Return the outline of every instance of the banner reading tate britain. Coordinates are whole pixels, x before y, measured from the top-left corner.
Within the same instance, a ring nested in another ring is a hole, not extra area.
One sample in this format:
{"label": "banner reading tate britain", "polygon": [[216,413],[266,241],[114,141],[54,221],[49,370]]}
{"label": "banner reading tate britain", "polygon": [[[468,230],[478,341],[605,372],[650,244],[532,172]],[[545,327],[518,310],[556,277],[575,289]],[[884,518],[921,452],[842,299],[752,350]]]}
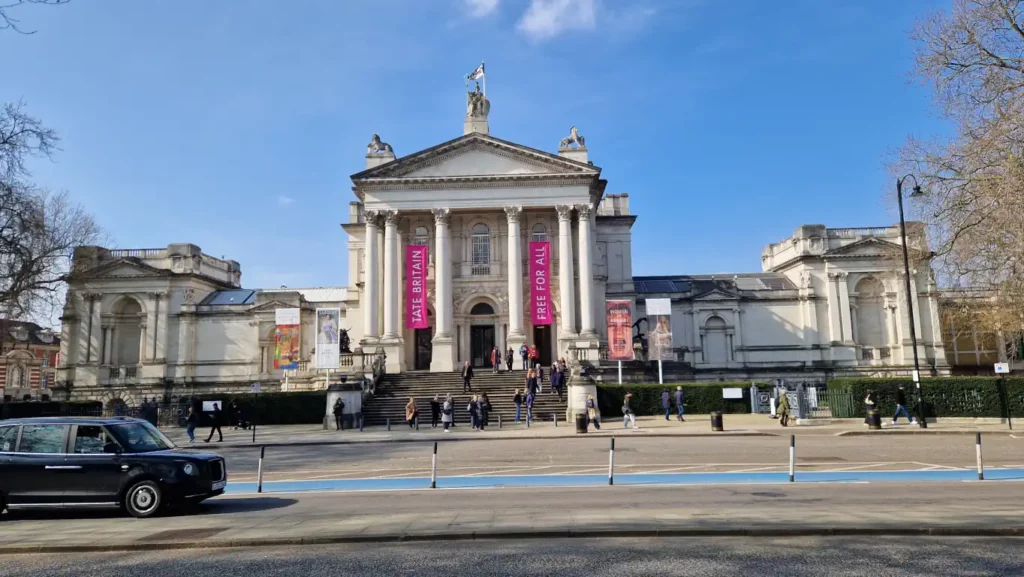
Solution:
{"label": "banner reading tate britain", "polygon": [[616,361],[628,361],[633,359],[632,336],[631,301],[627,300],[607,300],[606,304],[608,345],[608,359]]}
{"label": "banner reading tate britain", "polygon": [[408,328],[415,329],[428,329],[426,291],[427,281],[428,247],[421,245],[408,245],[406,249],[405,259],[406,267],[405,275],[406,283],[406,316],[405,323]]}
{"label": "banner reading tate britain", "polygon": [[530,241],[529,246],[529,267],[530,289],[531,317],[533,326],[551,325],[553,317],[550,284],[550,267],[551,245],[550,241]]}

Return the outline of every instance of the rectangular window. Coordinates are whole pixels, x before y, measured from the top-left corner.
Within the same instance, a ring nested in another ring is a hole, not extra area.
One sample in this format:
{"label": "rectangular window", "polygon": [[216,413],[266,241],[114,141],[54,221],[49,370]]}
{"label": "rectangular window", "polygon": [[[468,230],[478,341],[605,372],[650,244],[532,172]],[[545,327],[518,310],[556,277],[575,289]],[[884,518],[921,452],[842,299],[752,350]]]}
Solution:
{"label": "rectangular window", "polygon": [[18,430],[18,426],[6,426],[4,427],[0,427],[0,452],[13,452]]}
{"label": "rectangular window", "polygon": [[479,266],[489,264],[489,250],[490,246],[489,237],[476,235],[472,238],[472,253],[473,265]]}
{"label": "rectangular window", "polygon": [[24,425],[18,452],[23,453],[52,454],[59,454],[64,452],[64,443],[69,426],[61,425]]}
{"label": "rectangular window", "polygon": [[101,427],[97,426],[82,426],[80,425],[77,430],[74,447],[74,453],[79,454],[86,454],[105,453],[104,447],[112,441]]}
{"label": "rectangular window", "polygon": [[49,367],[49,359],[48,355],[44,354],[42,357],[41,361],[41,365],[44,369]]}

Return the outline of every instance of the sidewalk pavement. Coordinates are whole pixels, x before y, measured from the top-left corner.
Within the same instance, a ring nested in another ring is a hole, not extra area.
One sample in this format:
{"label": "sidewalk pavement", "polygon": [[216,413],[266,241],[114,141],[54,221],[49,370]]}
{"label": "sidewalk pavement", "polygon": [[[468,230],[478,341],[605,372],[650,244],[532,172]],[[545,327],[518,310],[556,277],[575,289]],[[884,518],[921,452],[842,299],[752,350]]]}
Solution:
{"label": "sidewalk pavement", "polygon": [[20,553],[151,550],[426,540],[513,539],[559,537],[877,535],[1024,536],[1024,509],[1021,486],[1015,483],[981,482],[923,485],[887,484],[882,490],[870,485],[846,485],[841,492],[834,486],[781,484],[744,487],[625,487],[472,491],[363,492],[353,497],[350,493],[229,496],[213,499],[196,514],[138,520],[112,514],[92,513],[25,514],[0,520],[0,555]]}
{"label": "sidewalk pavement", "polygon": [[[693,414],[680,424],[674,417],[667,422],[662,416],[637,417],[638,429],[623,428],[621,417],[604,420],[599,431],[590,426],[587,436],[608,437],[612,436],[679,437],[816,435],[842,436],[855,435],[928,434],[1012,434],[1007,426],[998,419],[970,419],[948,418],[929,424],[927,430],[905,423],[894,426],[885,421],[881,431],[869,431],[860,419],[813,420],[808,423],[781,427],[777,421],[765,415],[737,414],[723,414],[724,432],[711,431],[709,414]],[[435,429],[421,422],[419,430],[409,428],[405,423],[393,424],[389,432],[385,426],[368,427],[364,429],[326,430],[320,425],[279,425],[257,426],[254,442],[252,430],[235,430],[223,426],[224,441],[215,445],[222,447],[237,447],[257,445],[276,446],[326,445],[333,444],[475,440],[544,439],[581,436],[576,433],[574,424],[559,420],[557,427],[552,421],[535,421],[529,428],[522,424],[504,423],[500,429],[495,421],[484,431],[472,431],[467,421],[446,434],[440,426]],[[189,444],[185,428],[170,428],[163,431],[177,444],[184,447]],[[196,445],[202,445],[210,429],[196,429]]]}

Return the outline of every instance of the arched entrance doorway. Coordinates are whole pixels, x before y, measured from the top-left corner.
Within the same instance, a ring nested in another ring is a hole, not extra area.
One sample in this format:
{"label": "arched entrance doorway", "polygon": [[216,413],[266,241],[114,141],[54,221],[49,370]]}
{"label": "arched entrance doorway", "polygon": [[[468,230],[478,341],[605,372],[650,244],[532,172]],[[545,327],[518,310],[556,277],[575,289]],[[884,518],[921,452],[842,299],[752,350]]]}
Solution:
{"label": "arched entrance doorway", "polygon": [[470,309],[470,361],[473,367],[490,367],[490,353],[497,343],[497,338],[495,326],[496,318],[496,313],[492,305],[486,302],[479,302]]}

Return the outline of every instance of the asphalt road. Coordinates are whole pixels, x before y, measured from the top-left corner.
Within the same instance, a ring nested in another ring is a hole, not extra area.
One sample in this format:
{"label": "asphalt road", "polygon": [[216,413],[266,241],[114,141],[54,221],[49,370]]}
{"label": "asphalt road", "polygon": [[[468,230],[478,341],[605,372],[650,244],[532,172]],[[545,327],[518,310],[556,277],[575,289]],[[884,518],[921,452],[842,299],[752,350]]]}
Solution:
{"label": "asphalt road", "polygon": [[[797,464],[800,471],[822,470],[839,471],[972,469],[975,465],[974,435],[904,435],[879,437],[859,436],[810,436],[797,439]],[[568,474],[600,473],[607,470],[609,439],[555,438],[551,439],[514,439],[440,442],[437,473],[441,476]],[[621,473],[753,471],[784,471],[788,466],[788,437],[728,437],[648,438],[624,436],[616,439],[616,470]],[[267,447],[264,468],[265,480],[429,477],[432,443],[374,443],[367,444]],[[985,467],[1024,467],[1024,440],[993,434],[984,439]],[[255,481],[260,448],[222,448],[218,449],[226,458],[231,482]],[[217,451],[215,444],[196,448]]]}
{"label": "asphalt road", "polygon": [[139,576],[223,577],[237,575],[366,576],[370,575],[503,577],[548,575],[597,577],[670,576],[735,576],[784,575],[790,577],[841,577],[864,576],[934,577],[939,575],[1012,576],[1024,575],[1024,539],[901,538],[801,538],[733,538],[571,539],[340,545],[246,549],[87,554],[23,555],[4,557],[0,567],[0,576],[39,577],[74,575],[78,577]]}

